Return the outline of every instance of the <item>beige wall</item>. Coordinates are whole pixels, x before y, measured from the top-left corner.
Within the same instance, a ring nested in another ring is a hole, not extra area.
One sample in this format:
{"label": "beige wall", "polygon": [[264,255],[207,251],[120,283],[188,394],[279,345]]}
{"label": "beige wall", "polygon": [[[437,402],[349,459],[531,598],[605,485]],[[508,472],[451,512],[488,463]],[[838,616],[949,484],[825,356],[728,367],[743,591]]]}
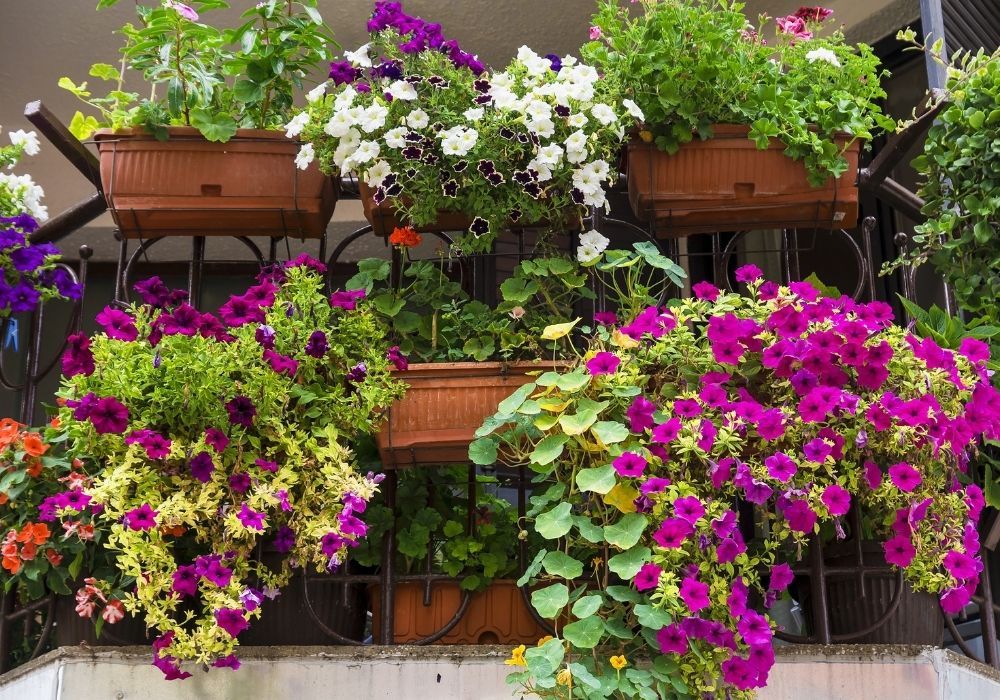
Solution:
{"label": "beige wall", "polygon": [[[0,123],[7,131],[28,127],[22,115],[25,102],[40,99],[67,122],[76,108],[75,98],[55,86],[63,74],[78,81],[85,78],[90,63],[116,61],[118,42],[110,32],[132,17],[132,2],[125,0],[111,10],[95,13],[96,0],[0,0]],[[541,52],[571,53],[585,40],[589,16],[596,3],[589,0],[405,0],[407,11],[441,22],[447,32],[490,63],[503,63],[524,43]],[[43,154],[26,162],[32,173],[47,192],[47,202],[53,214],[88,195],[93,189],[52,148],[45,148]],[[828,0],[825,4],[835,9],[836,15],[849,29],[891,8],[898,8],[859,39],[875,40],[916,15],[917,0]],[[342,45],[352,48],[364,42],[364,24],[373,4],[368,0],[320,0],[320,8]],[[762,11],[776,16],[796,10],[801,0],[751,0],[745,12],[753,18]],[[245,8],[254,0],[231,0],[234,7]],[[107,220],[100,220],[97,225],[107,226]]]}

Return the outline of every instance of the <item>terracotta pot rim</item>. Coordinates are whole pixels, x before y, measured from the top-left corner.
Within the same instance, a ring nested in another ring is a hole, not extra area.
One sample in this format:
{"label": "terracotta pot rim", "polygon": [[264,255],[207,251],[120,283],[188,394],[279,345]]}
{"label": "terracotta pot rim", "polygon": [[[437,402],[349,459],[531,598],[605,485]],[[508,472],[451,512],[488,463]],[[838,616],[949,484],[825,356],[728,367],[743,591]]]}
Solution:
{"label": "terracotta pot rim", "polygon": [[[156,140],[150,132],[140,127],[117,129],[104,128],[96,130],[91,138],[95,141],[132,140]],[[209,142],[224,146],[228,143],[237,140],[259,140],[298,143],[296,139],[287,138],[284,131],[277,130],[246,128],[240,128],[228,142]],[[203,141],[208,141],[196,128],[188,126],[167,126],[169,138],[164,144],[169,143],[169,139],[177,139]]]}
{"label": "terracotta pot rim", "polygon": [[[720,123],[711,125],[713,133],[712,137],[705,139],[696,138],[691,141],[681,145],[681,147],[717,140],[747,140],[751,127],[747,125],[730,123]],[[629,149],[658,149],[655,143],[642,141],[635,133],[627,144]],[[836,140],[845,140],[854,139],[849,149],[860,148],[863,138],[844,132],[837,132]],[[775,137],[771,137],[772,142],[780,140]],[[691,133],[698,134],[697,130]]]}
{"label": "terracotta pot rim", "polygon": [[549,371],[570,366],[571,362],[567,360],[543,360],[539,361],[531,360],[520,360],[507,362],[500,361],[411,363],[406,370],[391,370],[392,377],[403,379],[417,375],[425,376],[448,375],[476,376],[492,376],[510,373],[521,374],[534,370]]}

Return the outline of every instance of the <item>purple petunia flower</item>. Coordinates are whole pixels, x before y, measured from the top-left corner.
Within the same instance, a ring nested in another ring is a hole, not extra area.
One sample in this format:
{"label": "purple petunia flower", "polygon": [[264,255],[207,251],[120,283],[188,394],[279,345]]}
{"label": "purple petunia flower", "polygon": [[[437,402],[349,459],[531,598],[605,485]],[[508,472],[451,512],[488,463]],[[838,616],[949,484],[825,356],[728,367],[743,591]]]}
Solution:
{"label": "purple petunia flower", "polygon": [[964,553],[953,550],[946,554],[942,563],[945,569],[956,579],[960,581],[970,580],[978,574],[983,566],[974,558]]}
{"label": "purple petunia flower", "polygon": [[769,590],[780,592],[784,591],[791,584],[794,579],[794,574],[789,565],[785,563],[773,565],[770,571]]}
{"label": "purple petunia flower", "polygon": [[265,350],[273,350],[275,342],[276,332],[271,326],[262,324],[258,326],[255,332],[255,339]]}
{"label": "purple petunia flower", "polygon": [[634,579],[634,583],[638,591],[643,592],[654,589],[658,586],[660,577],[663,571],[662,568],[653,563],[645,563],[640,569]]}
{"label": "purple petunia flower", "polygon": [[797,500],[788,505],[784,511],[784,515],[788,522],[789,527],[794,531],[802,533],[811,533],[816,523],[817,517],[816,513],[805,500]]}
{"label": "purple petunia flower", "polygon": [[794,460],[786,454],[779,452],[765,459],[764,464],[770,476],[775,479],[783,483],[788,482],[797,472],[798,466]]}
{"label": "purple petunia flower", "polygon": [[245,528],[260,531],[264,531],[265,521],[265,513],[254,511],[244,502],[236,517]]}
{"label": "purple petunia flower", "polygon": [[235,638],[239,634],[248,628],[249,624],[244,615],[243,610],[232,608],[223,608],[215,611],[214,616],[217,624],[231,636]]}
{"label": "purple petunia flower", "polygon": [[922,483],[922,478],[918,470],[905,462],[901,462],[890,467],[888,471],[890,480],[894,485],[902,491],[907,493],[911,492]]}
{"label": "purple petunia flower", "polygon": [[157,317],[155,324],[165,336],[180,335],[190,337],[198,333],[202,322],[202,314],[189,304],[184,303],[177,306],[170,314],[162,313]]}
{"label": "purple petunia flower", "polygon": [[759,279],[763,276],[763,271],[757,266],[753,264],[747,264],[740,267],[735,270],[735,278],[737,282],[745,283],[749,284]]}
{"label": "purple petunia flower", "polygon": [[290,377],[294,377],[298,368],[298,361],[288,356],[280,354],[272,350],[265,349],[263,353],[262,359],[268,363],[273,371],[278,374]]}
{"label": "purple petunia flower", "polygon": [[254,417],[256,416],[257,411],[252,401],[249,397],[242,395],[238,395],[226,403],[225,407],[228,413],[230,423],[234,425],[238,425],[248,428],[252,426]]}
{"label": "purple petunia flower", "polygon": [[219,308],[218,313],[220,318],[230,327],[238,327],[252,323],[259,323],[263,322],[265,314],[259,303],[242,296],[231,296],[229,300]]}
{"label": "purple petunia flower", "polygon": [[233,654],[216,659],[212,662],[212,666],[216,668],[230,668],[233,670],[238,670],[241,665],[239,659]]}
{"label": "purple petunia flower", "polygon": [[133,319],[129,314],[109,306],[107,306],[97,315],[96,320],[109,338],[131,342],[137,338],[138,332]]}
{"label": "purple petunia flower", "polygon": [[91,341],[82,332],[68,336],[67,345],[62,357],[62,372],[67,378],[79,375],[90,376],[96,369],[93,355],[90,349]]}
{"label": "purple petunia flower", "polygon": [[351,383],[359,383],[364,381],[367,376],[368,371],[365,363],[358,363],[349,370],[346,375],[346,380]]}
{"label": "purple petunia flower", "polygon": [[647,429],[652,428],[654,424],[653,415],[657,407],[653,403],[644,397],[640,395],[634,398],[626,411],[626,417],[629,421],[630,425],[630,431],[634,433],[641,433]]}
{"label": "purple petunia flower", "polygon": [[129,419],[129,411],[123,404],[113,397],[103,397],[96,400],[88,411],[87,418],[93,425],[98,434],[121,434],[126,430]]}
{"label": "purple petunia flower", "polygon": [[659,528],[652,536],[654,540],[663,548],[674,549],[681,547],[684,542],[694,531],[693,526],[686,520],[679,518],[667,518],[661,524]]}
{"label": "purple petunia flower", "polygon": [[887,562],[901,568],[907,568],[915,556],[916,552],[909,535],[898,535],[882,544],[885,556]]}
{"label": "purple petunia flower", "polygon": [[277,473],[279,466],[277,462],[266,460],[262,458],[259,458],[254,461],[256,466],[264,471],[272,473]]}
{"label": "purple petunia flower", "polygon": [[688,644],[687,637],[679,624],[673,623],[664,627],[658,631],[656,636],[658,644],[662,653],[686,654],[688,650]]}
{"label": "purple petunia flower", "polygon": [[831,484],[825,488],[821,496],[822,501],[829,511],[831,516],[840,516],[844,515],[849,511],[851,503],[851,497],[849,492],[842,487],[836,484]]}
{"label": "purple petunia flower", "polygon": [[645,457],[637,453],[631,452],[624,452],[613,460],[612,464],[619,476],[635,478],[640,477],[648,464],[648,462]]}
{"label": "purple petunia flower", "polygon": [[318,359],[325,356],[329,349],[329,345],[326,334],[320,330],[316,330],[310,335],[305,348],[305,353],[310,356]]}
{"label": "purple petunia flower", "polygon": [[692,285],[692,291],[697,299],[713,302],[717,300],[721,292],[719,288],[707,281],[702,281]]}
{"label": "purple petunia flower", "polygon": [[679,595],[690,610],[695,613],[709,606],[710,600],[708,595],[709,591],[709,586],[692,576],[689,576],[683,579],[679,589]]}
{"label": "purple petunia flower", "polygon": [[290,552],[295,547],[296,541],[295,533],[293,529],[287,526],[281,526],[276,533],[273,543],[274,548],[277,552],[284,553]]}
{"label": "purple petunia flower", "polygon": [[213,448],[217,453],[221,453],[229,445],[229,438],[221,430],[209,427],[205,431],[205,443]]}
{"label": "purple petunia flower", "polygon": [[241,472],[230,476],[228,480],[230,487],[234,492],[242,494],[246,492],[251,487],[251,478],[249,474],[245,472]]}
{"label": "purple petunia flower", "polygon": [[400,371],[404,371],[408,369],[409,363],[408,358],[404,355],[402,353],[399,346],[392,346],[387,350],[386,359],[393,364],[396,370]]}
{"label": "purple petunia flower", "polygon": [[331,307],[340,308],[346,310],[355,310],[359,301],[365,298],[366,294],[365,289],[356,290],[338,291],[333,293],[329,300]]}
{"label": "purple petunia flower", "polygon": [[187,565],[178,567],[172,576],[172,590],[181,597],[188,597],[196,595],[198,583],[200,578],[196,571],[195,566],[191,565]]}
{"label": "purple petunia flower", "polygon": [[190,462],[190,469],[193,477],[197,480],[203,483],[207,483],[211,481],[212,475],[215,470],[215,465],[209,453],[205,451],[200,451]]}
{"label": "purple petunia flower", "polygon": [[158,513],[152,509],[148,503],[144,503],[143,505],[127,512],[124,517],[126,526],[132,530],[141,531],[145,531],[156,527],[156,518]]}
{"label": "purple petunia flower", "polygon": [[705,513],[705,507],[697,497],[693,496],[688,496],[676,499],[673,504],[676,517],[688,522],[693,526]]}
{"label": "purple petunia flower", "polygon": [[597,353],[594,357],[587,361],[586,366],[587,371],[593,376],[614,374],[621,363],[621,358],[614,354],[609,352],[602,351]]}

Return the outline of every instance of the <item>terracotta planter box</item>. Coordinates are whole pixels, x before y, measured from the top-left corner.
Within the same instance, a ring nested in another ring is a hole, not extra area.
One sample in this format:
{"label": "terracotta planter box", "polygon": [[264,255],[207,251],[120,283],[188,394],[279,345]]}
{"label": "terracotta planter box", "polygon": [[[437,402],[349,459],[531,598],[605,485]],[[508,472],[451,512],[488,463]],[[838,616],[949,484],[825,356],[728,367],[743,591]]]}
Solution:
{"label": "terracotta planter box", "polygon": [[227,143],[209,142],[192,127],[169,127],[170,139],[161,143],[141,129],[99,130],[95,136],[100,158],[100,172],[104,192],[115,223],[126,238],[153,238],[170,235],[281,236],[322,238],[334,211],[339,189],[338,182],[323,174],[315,163],[303,172],[293,163],[300,144],[285,137],[283,132],[242,129]]}
{"label": "terracotta planter box", "polygon": [[[473,594],[465,614],[451,631],[435,643],[440,644],[474,644],[533,645],[547,633],[534,619],[513,580],[496,580],[484,591]],[[419,582],[400,582],[395,585],[395,598],[394,641],[398,644],[409,643],[428,637],[444,627],[459,609],[464,595],[457,582],[443,581],[432,584],[430,606],[424,606],[424,584]],[[374,639],[378,639],[381,622],[379,595],[380,586],[374,584],[371,589]]]}
{"label": "terracotta planter box", "polygon": [[716,125],[713,138],[703,141],[698,139],[683,145],[674,156],[658,150],[654,144],[632,141],[628,147],[628,194],[633,211],[640,220],[654,224],[660,237],[678,237],[697,233],[776,228],[854,228],[858,218],[858,192],[856,186],[861,141],[854,141],[845,154],[850,168],[838,178],[830,178],[820,188],[809,185],[804,164],[784,155],[785,145],[773,138],[768,149],[760,150],[748,137],[749,127],[734,125]]}
{"label": "terracotta planter box", "polygon": [[405,395],[391,406],[388,417],[376,439],[383,466],[390,469],[426,464],[468,463],[468,448],[484,419],[496,412],[498,405],[518,388],[534,380],[527,372],[540,372],[553,369],[553,362],[466,362],[411,364],[407,370],[393,372],[393,376],[410,385]]}

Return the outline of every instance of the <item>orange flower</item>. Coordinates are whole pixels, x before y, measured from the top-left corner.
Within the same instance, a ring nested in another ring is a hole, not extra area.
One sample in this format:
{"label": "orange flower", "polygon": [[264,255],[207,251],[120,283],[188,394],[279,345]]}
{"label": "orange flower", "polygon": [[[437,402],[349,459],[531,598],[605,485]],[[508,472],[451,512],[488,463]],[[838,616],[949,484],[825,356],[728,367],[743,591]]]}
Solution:
{"label": "orange flower", "polygon": [[58,567],[63,560],[63,556],[54,549],[50,548],[46,550],[45,554],[47,558],[53,567]]}
{"label": "orange flower", "polygon": [[2,560],[2,568],[8,571],[13,575],[17,574],[20,570],[22,566],[22,562],[20,558],[15,556],[13,557],[4,556]]}
{"label": "orange flower", "polygon": [[8,443],[16,436],[21,426],[17,421],[9,418],[0,419],[0,442]]}
{"label": "orange flower", "polygon": [[9,502],[9,498],[7,494],[3,492],[0,492],[0,506],[5,505]]}
{"label": "orange flower", "polygon": [[27,523],[16,538],[17,541],[25,543],[32,543],[35,545],[41,545],[48,539],[51,533],[46,523]]}
{"label": "orange flower", "polygon": [[51,428],[56,429],[60,427],[61,423],[60,419],[58,416],[54,417],[53,417],[49,424]]}
{"label": "orange flower", "polygon": [[37,478],[42,473],[43,467],[42,462],[38,460],[33,460],[30,465],[26,472],[29,477],[33,478]]}
{"label": "orange flower", "polygon": [[20,555],[21,559],[28,561],[33,560],[37,553],[37,545],[32,540],[24,544],[21,550]]}
{"label": "orange flower", "polygon": [[22,446],[25,452],[32,457],[39,457],[47,451],[48,447],[42,440],[39,434],[35,433],[25,433],[22,440]]}
{"label": "orange flower", "polygon": [[177,525],[173,526],[163,526],[161,529],[162,534],[171,536],[176,537],[180,537],[186,532],[186,528],[182,525]]}
{"label": "orange flower", "polygon": [[398,227],[394,229],[389,238],[390,244],[402,247],[412,247],[420,245],[422,241],[422,237],[412,226],[402,227]]}

